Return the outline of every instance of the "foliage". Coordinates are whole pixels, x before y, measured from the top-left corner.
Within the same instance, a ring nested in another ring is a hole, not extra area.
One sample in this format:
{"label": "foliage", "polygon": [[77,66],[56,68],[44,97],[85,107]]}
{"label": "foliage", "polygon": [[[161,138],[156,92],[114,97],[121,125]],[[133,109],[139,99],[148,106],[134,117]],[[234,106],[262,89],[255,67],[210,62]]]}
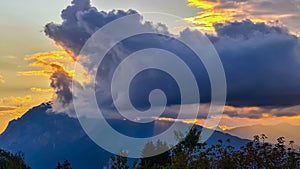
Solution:
{"label": "foliage", "polygon": [[[141,169],[151,169],[162,168],[166,166],[170,163],[171,159],[171,158],[168,151],[169,148],[167,144],[162,142],[159,139],[155,145],[153,142],[148,142],[150,143],[146,144],[144,149],[142,153],[142,157],[145,157],[141,159],[138,168]],[[152,155],[157,154],[159,155],[154,156]]]}
{"label": "foliage", "polygon": [[12,154],[1,149],[0,150],[0,169],[29,169],[31,168],[27,166],[24,161],[24,157],[23,153],[20,152],[16,154]]}
{"label": "foliage", "polygon": [[[279,137],[276,144],[271,144],[266,142],[267,136],[263,134],[259,136],[258,135],[254,136],[254,139],[239,149],[235,149],[231,144],[229,139],[225,141],[219,139],[217,144],[209,147],[204,143],[199,143],[200,133],[196,128],[192,128],[185,138],[177,145],[170,150],[162,154],[152,157],[137,159],[133,168],[126,165],[127,161],[127,157],[111,157],[115,160],[115,164],[124,164],[127,168],[114,167],[114,169],[125,169],[129,168],[144,169],[241,169],[296,169],[300,169],[300,152],[294,148],[294,142],[291,140],[287,146],[284,137]],[[167,147],[165,143],[158,141],[156,145],[151,142],[146,145],[143,152],[143,156],[147,152],[153,152],[157,151],[158,147],[163,146]],[[175,136],[179,138],[183,135],[180,133],[176,133]]]}
{"label": "foliage", "polygon": [[65,161],[63,162],[65,163],[60,164],[62,163],[58,162],[57,167],[54,169],[72,169],[70,162],[67,160]]}
{"label": "foliage", "polygon": [[114,156],[111,157],[112,162],[113,164],[112,169],[130,169],[130,168],[127,164],[127,153],[125,152],[120,152],[118,155]]}

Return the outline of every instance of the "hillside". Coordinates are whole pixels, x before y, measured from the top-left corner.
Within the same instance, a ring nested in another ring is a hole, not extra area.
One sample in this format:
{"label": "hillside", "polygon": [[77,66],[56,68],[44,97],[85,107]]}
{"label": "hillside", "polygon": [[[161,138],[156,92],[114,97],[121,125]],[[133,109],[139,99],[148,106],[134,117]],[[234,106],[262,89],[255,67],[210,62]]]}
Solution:
{"label": "hillside", "polygon": [[[49,112],[50,104],[43,104],[33,108],[20,118],[10,122],[4,133],[0,135],[0,148],[14,153],[20,151],[24,152],[26,163],[34,169],[54,169],[58,161],[69,160],[73,167],[77,169],[98,169],[109,165],[109,159],[112,155],[99,147],[87,136],[81,127],[79,121],[64,114],[56,114],[52,112]],[[226,140],[231,139],[231,144],[238,148],[248,142],[248,140],[242,139],[218,131],[213,134],[213,136],[207,141],[208,145],[216,144],[218,139]],[[151,132],[149,128],[138,128],[134,131],[130,131],[129,134],[137,137],[141,137],[145,136],[145,131]],[[126,122],[117,120],[113,122],[115,123],[118,129],[126,132],[126,126],[130,126]],[[201,125],[196,127],[201,130]],[[158,124],[158,126],[165,126],[162,124]],[[160,122],[163,123],[170,123],[168,122]]]}

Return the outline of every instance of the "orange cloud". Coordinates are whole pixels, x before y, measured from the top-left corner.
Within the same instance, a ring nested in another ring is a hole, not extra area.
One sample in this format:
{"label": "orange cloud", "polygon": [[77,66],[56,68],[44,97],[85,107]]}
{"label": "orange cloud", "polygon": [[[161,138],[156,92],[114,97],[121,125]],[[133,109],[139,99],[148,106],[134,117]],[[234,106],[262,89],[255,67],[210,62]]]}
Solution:
{"label": "orange cloud", "polygon": [[[45,76],[51,78],[54,73],[57,72],[63,72],[72,79],[73,79],[75,75],[74,68],[76,63],[74,56],[69,53],[71,52],[63,51],[52,51],[54,52],[50,52],[38,53],[33,55],[25,58],[25,60],[30,61],[29,67],[36,67],[44,69],[42,70],[34,70],[18,72],[17,75],[20,76]],[[86,83],[90,82],[91,78],[85,70],[80,64],[77,64],[76,66],[80,67],[83,70],[79,73],[76,73],[76,77],[75,80],[82,84],[82,83]]]}
{"label": "orange cloud", "polygon": [[[187,0],[189,4],[188,5],[201,9],[197,16],[193,16],[185,19],[187,21],[195,25],[195,27],[206,32],[214,32],[214,23],[223,23],[227,21],[239,21],[249,19],[255,22],[275,23],[278,24],[276,21],[280,21],[285,24],[289,26],[295,26],[289,23],[293,23],[288,19],[295,17],[295,18],[300,17],[299,12],[294,12],[300,10],[296,8],[297,4],[293,5],[289,5],[285,1],[281,0],[275,1],[277,2],[272,1],[268,6],[264,5],[264,1],[249,0],[247,1],[237,1],[233,0],[229,1],[214,0],[216,1],[208,0]],[[293,3],[297,3],[292,0],[288,0]]]}
{"label": "orange cloud", "polygon": [[32,101],[32,97],[33,96],[29,95],[25,97],[12,97],[12,96],[10,97],[0,98],[0,106],[9,106],[20,107],[24,107],[24,106],[26,107],[30,105]]}
{"label": "orange cloud", "polygon": [[225,125],[219,125],[219,128],[223,131],[230,130],[231,128]]}
{"label": "orange cloud", "polygon": [[55,92],[54,89],[50,88],[49,89],[35,88],[31,88],[32,93],[33,92],[42,93],[51,93]]}
{"label": "orange cloud", "polygon": [[258,107],[244,107],[238,108],[231,106],[225,106],[224,110],[227,111],[232,111],[239,110],[243,112],[257,111],[261,109]]}
{"label": "orange cloud", "polygon": [[191,17],[184,19],[187,21],[194,24],[196,26],[195,27],[207,32],[214,32],[214,28],[213,24],[216,23],[222,23],[226,21],[233,20],[234,16],[244,12],[238,9],[229,7],[227,8],[220,8],[218,7],[222,4],[221,3],[217,1],[201,0],[188,0],[189,4],[189,6],[193,6],[201,9],[203,10],[197,14],[199,15]]}
{"label": "orange cloud", "polygon": [[224,111],[225,116],[223,117],[225,118],[229,117],[230,118],[240,118],[259,119],[265,119],[277,117],[282,118],[287,117],[291,118],[296,117],[297,119],[300,115],[299,111],[300,109],[300,105],[296,105],[298,106],[284,107],[239,107],[225,106]]}
{"label": "orange cloud", "polygon": [[38,71],[27,71],[17,72],[17,76],[44,76],[48,77],[52,74],[51,73],[50,71],[40,70]]}
{"label": "orange cloud", "polygon": [[[52,51],[54,52],[50,52],[38,53],[28,57],[25,57],[25,60],[30,61],[29,67],[39,67],[45,69],[43,70],[34,70],[19,72],[18,73],[19,76],[46,76],[50,77],[54,72],[58,71],[62,71],[67,72],[67,74],[71,75],[73,74],[72,70],[73,68],[75,63],[71,56],[69,56],[67,52],[63,51]],[[71,70],[67,70],[70,69],[72,69]]]}
{"label": "orange cloud", "polygon": [[[30,108],[28,107],[15,107],[14,109],[12,106],[10,110],[4,110],[0,111],[1,116],[6,116],[13,117],[12,119],[18,118],[24,114],[24,112],[28,111]],[[0,132],[1,134],[1,130]]]}
{"label": "orange cloud", "polygon": [[161,121],[176,122],[182,122],[186,124],[196,124],[198,121],[198,119],[179,119],[164,117],[159,117],[161,118],[157,118],[156,120]]}
{"label": "orange cloud", "polygon": [[193,6],[198,8],[207,9],[213,8],[216,4],[216,2],[209,1],[203,0],[202,1],[198,0],[187,0],[188,4],[188,6]]}

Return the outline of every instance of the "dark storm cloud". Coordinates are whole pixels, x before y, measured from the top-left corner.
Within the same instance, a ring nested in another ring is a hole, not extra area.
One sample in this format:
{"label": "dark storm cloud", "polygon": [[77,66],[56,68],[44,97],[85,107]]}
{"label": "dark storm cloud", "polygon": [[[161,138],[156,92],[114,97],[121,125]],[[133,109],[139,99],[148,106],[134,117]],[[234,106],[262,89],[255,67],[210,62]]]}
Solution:
{"label": "dark storm cloud", "polygon": [[[223,63],[227,79],[228,91],[227,103],[236,107],[247,106],[275,106],[273,107],[291,106],[300,104],[300,59],[299,55],[300,49],[300,43],[299,38],[291,34],[284,28],[267,25],[263,23],[254,23],[248,20],[240,22],[229,22],[225,24],[215,24],[217,35],[209,37],[216,48]],[[116,48],[122,48],[122,53],[117,56],[115,50],[108,54],[102,65],[107,68],[99,76],[98,80],[102,85],[97,92],[97,96],[103,100],[102,104],[111,105],[112,101],[111,96],[106,93],[110,91],[110,77],[114,69],[125,57],[135,51],[149,47],[155,47],[171,51],[181,57],[191,68],[196,77],[201,95],[201,102],[210,102],[210,85],[208,77],[204,67],[201,62],[197,60],[197,56],[183,45],[175,40],[159,36],[144,35],[131,38],[119,44]],[[45,30],[46,34],[56,42],[76,54],[78,54],[83,45],[92,34],[107,23],[124,16],[136,13],[133,9],[126,12],[122,11],[103,12],[91,7],[88,0],[74,0],[71,5],[62,12],[63,24],[57,24],[51,23],[46,25]],[[142,75],[136,77],[133,82],[131,88],[131,96],[133,103],[136,107],[143,107],[149,105],[148,100],[148,96],[150,91],[155,88],[162,88],[168,95],[169,105],[176,104],[180,104],[180,95],[178,92],[178,87],[173,79],[164,75],[159,72],[150,70]],[[228,116],[243,116],[253,118],[261,117],[261,113],[257,112],[249,112],[252,114],[244,115],[234,112],[227,111]],[[179,39],[189,38],[199,35],[199,32],[195,31],[186,30],[180,34]],[[157,29],[149,24],[143,24],[151,29]]]}
{"label": "dark storm cloud", "polygon": [[59,69],[51,75],[50,80],[51,78],[51,87],[55,89],[57,96],[57,101],[58,101],[63,105],[65,105],[71,102],[72,100],[72,96],[71,89],[70,89],[72,82],[72,78],[68,75],[69,74],[61,69]]}
{"label": "dark storm cloud", "polygon": [[228,104],[238,106],[288,106],[295,105],[300,103],[300,74],[298,73],[300,69],[300,58],[299,54],[300,48],[300,41],[296,36],[289,34],[285,28],[273,27],[260,22],[256,24],[248,20],[241,22],[236,22],[224,24],[216,24],[215,27],[217,32],[217,36],[211,38],[222,60],[226,74],[228,85]]}
{"label": "dark storm cloud", "polygon": [[114,20],[124,16],[136,13],[136,12],[132,10],[126,11],[128,12],[122,11],[113,11],[109,12],[99,11],[94,7],[91,7],[90,0],[73,0],[71,5],[66,8],[62,12],[61,16],[64,22],[61,24],[50,23],[45,26],[45,33],[58,44],[71,51],[76,55],[78,55],[82,47],[87,40],[93,33],[106,24]]}

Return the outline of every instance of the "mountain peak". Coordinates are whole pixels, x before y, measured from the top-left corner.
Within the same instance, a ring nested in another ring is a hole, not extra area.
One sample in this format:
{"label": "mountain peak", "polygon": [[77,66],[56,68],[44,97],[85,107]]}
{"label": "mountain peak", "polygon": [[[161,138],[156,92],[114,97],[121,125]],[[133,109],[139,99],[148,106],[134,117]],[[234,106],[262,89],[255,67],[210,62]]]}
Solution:
{"label": "mountain peak", "polygon": [[[102,168],[107,165],[112,154],[102,149],[89,138],[84,131],[79,123],[78,119],[70,117],[66,114],[62,113],[55,113],[51,112],[51,103],[44,103],[31,109],[20,118],[11,122],[8,127],[2,135],[0,135],[0,148],[15,153],[21,150],[25,155],[25,161],[34,169],[53,169],[58,161],[62,161],[68,159],[74,168],[87,168],[91,169],[96,168]],[[162,126],[165,126],[167,122],[163,121],[160,121],[154,124],[156,126],[135,128],[135,130],[129,130],[132,125],[122,120],[114,120],[112,123],[120,132],[129,133],[135,137],[139,138],[146,133],[154,133],[156,129],[154,128],[162,129]],[[206,143],[210,145],[216,144],[218,139],[228,139],[232,140],[232,144],[238,148],[248,142],[248,140],[242,139],[218,131],[217,130]],[[197,125],[198,130],[203,128]]]}

